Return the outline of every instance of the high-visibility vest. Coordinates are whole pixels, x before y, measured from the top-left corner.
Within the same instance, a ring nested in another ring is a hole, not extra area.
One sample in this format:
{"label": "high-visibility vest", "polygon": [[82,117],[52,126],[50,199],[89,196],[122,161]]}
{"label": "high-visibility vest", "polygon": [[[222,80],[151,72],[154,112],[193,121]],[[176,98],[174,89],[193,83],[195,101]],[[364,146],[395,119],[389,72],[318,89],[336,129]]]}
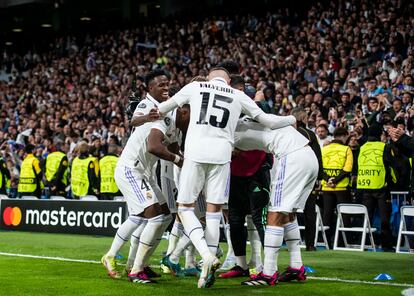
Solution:
{"label": "high-visibility vest", "polygon": [[[338,176],[343,169],[346,161],[347,153],[349,146],[337,143],[332,143],[327,145],[322,148],[322,157],[323,169],[326,174],[330,177],[334,177]],[[326,186],[327,182],[324,180],[322,180],[322,190],[327,191],[340,191],[346,190],[349,183],[349,177],[346,177],[337,183],[334,189]]]}
{"label": "high-visibility vest", "polygon": [[385,143],[377,141],[372,142],[367,142],[360,148],[360,152],[358,158],[358,170],[357,189],[379,189],[383,188],[386,184],[386,171],[384,166],[383,157]]}
{"label": "high-visibility vest", "polygon": [[94,160],[89,157],[82,159],[77,157],[72,161],[71,176],[71,185],[73,194],[79,197],[87,195],[90,183],[88,175],[89,165]]}
{"label": "high-visibility vest", "polygon": [[32,154],[29,154],[23,161],[21,167],[19,182],[18,187],[18,192],[30,193],[35,192],[38,186],[38,182],[37,182],[35,170],[33,164],[36,159]]}
{"label": "high-visibility vest", "polygon": [[115,193],[119,191],[119,190],[116,183],[114,179],[114,175],[115,169],[118,159],[118,157],[113,155],[107,155],[102,158],[99,162],[100,176],[100,192],[103,193]]}
{"label": "high-visibility vest", "polygon": [[[5,188],[9,188],[10,186],[10,180],[7,176],[2,174],[1,169],[0,171],[0,175],[1,173],[0,180],[0,189],[4,187],[2,186],[5,186]],[[0,162],[1,165],[2,163],[5,167],[5,169],[7,169],[6,164],[4,162]],[[0,158],[0,160],[4,160],[1,158]]]}
{"label": "high-visibility vest", "polygon": [[[65,156],[66,155],[62,152],[57,151],[52,153],[47,156],[46,161],[46,168],[45,177],[48,182],[51,182],[54,178],[56,174],[58,171],[60,164],[62,160]],[[65,185],[67,185],[67,169],[66,169],[61,181]]]}

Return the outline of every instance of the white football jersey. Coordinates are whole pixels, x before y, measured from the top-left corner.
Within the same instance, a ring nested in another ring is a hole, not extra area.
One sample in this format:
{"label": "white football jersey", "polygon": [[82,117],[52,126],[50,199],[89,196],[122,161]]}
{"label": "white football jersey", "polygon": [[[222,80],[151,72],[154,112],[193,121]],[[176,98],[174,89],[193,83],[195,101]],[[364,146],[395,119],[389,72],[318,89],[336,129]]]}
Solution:
{"label": "white football jersey", "polygon": [[253,100],[242,92],[229,86],[223,78],[215,78],[207,82],[193,82],[187,85],[171,98],[180,106],[186,104],[190,104],[191,109],[190,122],[186,137],[185,148],[185,157],[195,162],[217,164],[223,164],[231,161],[231,153],[233,148],[234,134],[239,117],[242,112],[254,118],[264,112],[255,104]]}
{"label": "white football jersey", "polygon": [[159,104],[161,104],[152,97],[152,96],[147,93],[146,98],[140,101],[135,110],[133,116],[139,116],[148,114],[151,109],[154,108],[158,107]]}
{"label": "white football jersey", "polygon": [[292,126],[288,126],[281,128],[272,130],[259,123],[246,119],[240,119],[237,126],[235,134],[235,147],[243,151],[256,150],[262,150],[268,153],[272,153],[277,159],[299,149],[307,145],[310,142]]}
{"label": "white football jersey", "polygon": [[178,130],[175,123],[176,111],[169,112],[162,120],[146,123],[136,128],[129,138],[118,161],[118,165],[123,165],[128,167],[137,169],[142,174],[148,177],[152,175],[154,166],[159,158],[147,151],[147,142],[151,129],[158,129],[165,135],[164,144],[166,146],[177,141]]}

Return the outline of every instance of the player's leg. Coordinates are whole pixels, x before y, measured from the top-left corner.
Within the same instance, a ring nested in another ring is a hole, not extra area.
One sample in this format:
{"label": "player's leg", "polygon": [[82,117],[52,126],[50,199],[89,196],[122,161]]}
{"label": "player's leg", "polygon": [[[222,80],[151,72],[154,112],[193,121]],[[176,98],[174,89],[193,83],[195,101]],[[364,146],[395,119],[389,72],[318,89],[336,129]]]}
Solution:
{"label": "player's leg", "polygon": [[[167,204],[169,209],[171,213],[177,213],[176,199],[178,192],[177,188],[175,186],[174,180],[171,179],[165,176],[161,176],[161,188],[163,193],[167,200]],[[178,242],[183,233],[183,226],[177,214],[169,236],[168,241],[168,245],[166,253],[168,255],[172,253]]]}
{"label": "player's leg", "polygon": [[267,224],[264,239],[264,265],[263,272],[254,277],[250,280],[241,283],[244,285],[250,285],[254,286],[259,285],[276,285],[278,278],[278,268],[277,261],[280,248],[283,242],[284,230],[283,225],[289,221],[289,217],[286,211],[281,210],[282,200],[285,202],[283,205],[284,207],[286,202],[286,193],[283,198],[283,193],[287,191],[285,187],[285,178],[287,171],[287,157],[283,156],[277,161],[276,168],[276,176],[273,180],[271,192],[270,204],[267,216]]}
{"label": "player's leg", "polygon": [[122,276],[117,269],[115,257],[122,247],[129,239],[132,234],[141,223],[143,221],[138,216],[142,211],[145,206],[146,200],[138,185],[140,181],[139,177],[134,174],[130,168],[122,166],[117,166],[116,168],[114,177],[118,187],[124,196],[127,203],[130,216],[128,218],[118,229],[110,248],[108,252],[103,256],[101,261],[107,270],[109,275],[113,278],[119,278]]}
{"label": "player's leg", "polygon": [[[150,183],[151,187],[155,194],[157,198],[158,202],[161,206],[161,211],[164,216],[162,225],[158,232],[154,234],[156,236],[156,240],[154,244],[150,250],[148,256],[148,258],[152,256],[159,244],[162,238],[163,234],[171,223],[172,219],[172,215],[169,211],[167,203],[165,198],[155,179],[153,179]],[[146,266],[145,269],[146,274],[151,278],[158,277],[160,277],[160,275],[152,270],[149,266]]]}
{"label": "player's leg", "polygon": [[247,231],[247,236],[250,243],[251,251],[251,257],[248,266],[250,269],[254,269],[256,273],[261,272],[263,268],[263,265],[261,255],[262,249],[263,247],[260,239],[259,232],[258,232],[254,223],[251,215],[247,215],[246,217]]}
{"label": "player's leg", "polygon": [[160,234],[163,232],[165,223],[168,218],[163,213],[162,206],[158,203],[154,196],[153,201],[157,203],[154,203],[145,208],[143,215],[148,219],[146,224],[141,235],[136,257],[134,263],[132,270],[128,276],[130,280],[135,283],[149,283],[154,282],[150,278],[145,270],[145,268],[156,244]]}
{"label": "player's leg", "polygon": [[132,234],[130,242],[130,246],[129,253],[125,269],[128,275],[129,274],[131,270],[136,257],[137,252],[140,239],[140,237],[147,223],[147,219],[142,217],[138,217],[141,221],[137,228]]}
{"label": "player's leg", "polygon": [[226,257],[223,264],[221,268],[221,270],[227,270],[235,266],[236,261],[230,233],[229,215],[228,204],[223,205],[223,229],[227,244],[227,252]]}
{"label": "player's leg", "polygon": [[197,250],[203,259],[204,264],[203,266],[209,270],[215,263],[215,256],[211,253],[206,241],[203,228],[199,220],[196,216],[194,210],[196,200],[204,185],[206,176],[205,171],[205,165],[186,159],[181,172],[179,184],[180,184],[180,189],[178,195],[177,201],[179,205],[178,210],[178,215],[179,215],[185,230]]}
{"label": "player's leg", "polygon": [[[230,267],[231,269],[219,275],[221,278],[225,278],[245,276],[249,276],[248,266],[246,258],[246,239],[247,237],[244,225],[245,223],[245,218],[250,209],[249,201],[246,193],[247,191],[247,178],[243,177],[238,177],[232,176],[230,184],[230,194],[228,203],[229,213],[230,235],[234,250],[236,262]],[[222,270],[225,267],[223,263]]]}
{"label": "player's leg", "polygon": [[[279,279],[280,282],[285,282],[295,280],[302,281],[306,279],[306,277],[301,255],[300,243],[301,237],[295,213],[296,209],[304,209],[306,202],[312,191],[318,174],[318,165],[316,157],[310,147],[306,147],[293,153],[290,159],[294,159],[296,162],[288,162],[289,168],[286,178],[286,190],[291,191],[292,192],[291,196],[280,209],[290,212],[294,212],[289,215],[289,222],[283,225],[284,229],[284,238],[286,242],[290,257],[290,263],[284,272],[280,274]],[[293,188],[294,184],[299,193],[295,196]],[[294,180],[297,182],[290,182]]]}

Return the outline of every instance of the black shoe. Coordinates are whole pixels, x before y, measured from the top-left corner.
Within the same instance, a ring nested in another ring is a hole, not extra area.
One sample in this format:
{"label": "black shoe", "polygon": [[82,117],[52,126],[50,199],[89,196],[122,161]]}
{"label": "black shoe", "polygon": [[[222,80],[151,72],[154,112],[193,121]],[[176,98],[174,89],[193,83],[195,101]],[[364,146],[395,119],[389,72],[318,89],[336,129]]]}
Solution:
{"label": "black shoe", "polygon": [[317,249],[313,246],[306,246],[306,251],[317,251]]}

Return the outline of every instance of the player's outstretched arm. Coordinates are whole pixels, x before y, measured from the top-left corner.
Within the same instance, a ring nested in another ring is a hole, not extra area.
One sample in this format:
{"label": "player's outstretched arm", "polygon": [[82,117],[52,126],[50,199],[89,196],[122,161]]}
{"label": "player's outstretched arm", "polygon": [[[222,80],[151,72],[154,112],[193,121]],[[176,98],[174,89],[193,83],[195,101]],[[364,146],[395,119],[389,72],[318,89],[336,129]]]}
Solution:
{"label": "player's outstretched arm", "polygon": [[163,132],[158,129],[152,128],[148,137],[147,148],[148,152],[162,159],[173,162],[175,164],[180,167],[181,167],[183,163],[183,159],[180,155],[176,154],[173,153],[168,150],[167,147],[162,144],[164,139],[164,135]]}
{"label": "player's outstretched arm", "polygon": [[194,84],[195,82],[188,84],[185,86],[173,96],[169,99],[158,106],[159,113],[162,115],[178,107],[182,107],[184,105],[189,103],[191,96],[194,91]]}
{"label": "player's outstretched arm", "polygon": [[167,113],[172,110],[178,107],[179,106],[176,101],[172,99],[167,99],[169,100],[165,101],[158,106],[159,113],[162,115]]}
{"label": "player's outstretched arm", "polygon": [[296,118],[293,116],[278,116],[271,114],[267,114],[258,107],[255,102],[250,99],[247,95],[240,93],[240,101],[242,105],[242,112],[248,115],[252,118],[256,120],[265,126],[272,129],[282,128],[296,123]]}
{"label": "player's outstretched arm", "polygon": [[148,114],[142,115],[134,115],[131,120],[130,125],[136,127],[140,126],[145,123],[150,122],[152,122],[159,119],[159,115],[157,110],[155,109],[151,109]]}
{"label": "player's outstretched arm", "polygon": [[278,116],[271,114],[267,114],[263,112],[264,113],[260,114],[254,118],[256,120],[267,127],[272,129],[276,129],[281,128],[292,125],[296,123],[296,119],[295,117],[291,115],[287,116]]}

